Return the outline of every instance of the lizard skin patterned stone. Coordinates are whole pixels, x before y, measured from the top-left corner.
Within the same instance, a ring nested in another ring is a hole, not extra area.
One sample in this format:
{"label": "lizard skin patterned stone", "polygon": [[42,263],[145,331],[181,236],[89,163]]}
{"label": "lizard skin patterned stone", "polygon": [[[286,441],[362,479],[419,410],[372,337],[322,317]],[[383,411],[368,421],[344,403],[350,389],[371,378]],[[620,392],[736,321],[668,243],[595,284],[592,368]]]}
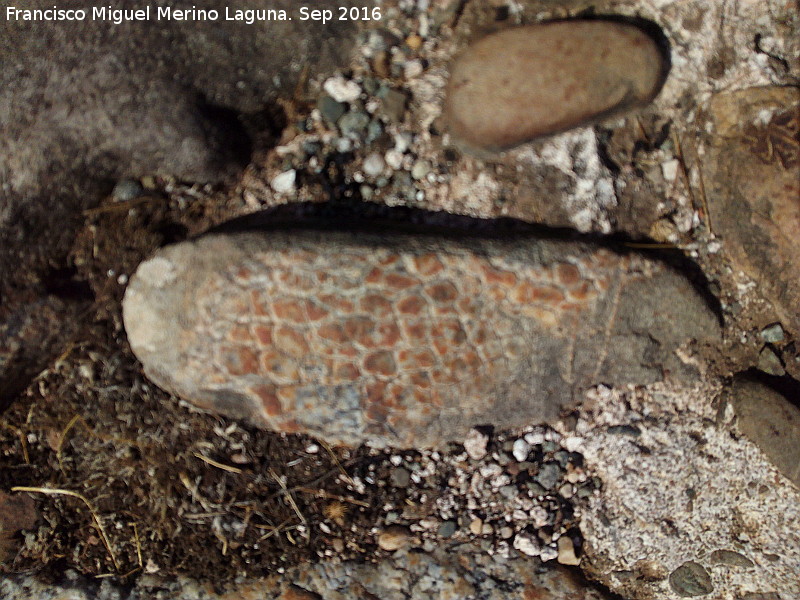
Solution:
{"label": "lizard skin patterned stone", "polygon": [[487,151],[503,150],[545,135],[556,133],[647,104],[657,95],[666,77],[668,63],[656,40],[639,28],[626,23],[598,20],[571,20],[508,29],[492,34],[471,45],[455,60],[448,83],[445,116],[451,132],[456,139],[470,148]]}
{"label": "lizard skin patterned stone", "polygon": [[428,446],[462,438],[473,425],[487,423],[508,427],[555,418],[576,390],[596,382],[650,382],[682,369],[672,350],[696,331],[707,338],[716,332],[714,318],[684,279],[655,262],[577,243],[520,238],[450,237],[415,234],[300,230],[209,235],[163,249],[139,267],[124,297],[124,320],[131,346],[152,381],[202,407],[281,431],[314,433],[332,442],[353,444],[368,440],[375,445]]}

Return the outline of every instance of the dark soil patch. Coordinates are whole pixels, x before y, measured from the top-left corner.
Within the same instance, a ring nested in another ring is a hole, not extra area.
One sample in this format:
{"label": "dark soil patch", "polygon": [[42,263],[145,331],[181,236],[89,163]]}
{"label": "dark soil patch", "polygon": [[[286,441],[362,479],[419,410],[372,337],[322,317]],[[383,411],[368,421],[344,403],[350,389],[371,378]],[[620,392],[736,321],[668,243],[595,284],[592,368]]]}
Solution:
{"label": "dark soil patch", "polygon": [[[37,528],[7,545],[2,568],[10,572],[41,571],[43,576],[58,577],[68,567],[89,575],[122,575],[157,569],[160,575],[179,573],[202,579],[213,575],[218,582],[244,574],[255,576],[323,555],[337,537],[337,556],[351,556],[376,550],[368,528],[376,523],[386,489],[369,486],[356,493],[351,479],[382,459],[376,451],[331,449],[302,436],[289,436],[261,431],[190,409],[148,382],[128,346],[122,325],[120,304],[127,277],[148,254],[162,244],[182,239],[243,212],[243,204],[225,194],[166,184],[166,189],[124,204],[110,200],[89,212],[71,253],[72,278],[91,287],[97,301],[82,317],[80,338],[16,400],[0,421],[0,489],[27,487],[61,490],[50,494],[34,492],[40,517]],[[319,539],[323,521],[332,534]]]}

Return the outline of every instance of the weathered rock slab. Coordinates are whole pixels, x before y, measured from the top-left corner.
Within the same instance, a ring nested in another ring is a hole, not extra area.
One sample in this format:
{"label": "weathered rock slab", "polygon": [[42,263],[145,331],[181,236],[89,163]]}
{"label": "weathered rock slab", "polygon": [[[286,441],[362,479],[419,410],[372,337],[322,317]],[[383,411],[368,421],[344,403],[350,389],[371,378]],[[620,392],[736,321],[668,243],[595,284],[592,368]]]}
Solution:
{"label": "weathered rock slab", "polygon": [[694,369],[677,358],[674,350],[692,340],[712,340],[718,333],[715,317],[685,279],[657,262],[585,244],[513,236],[501,239],[413,234],[299,230],[212,235],[164,249],[140,266],[125,295],[124,318],[130,344],[152,381],[202,407],[282,431],[312,433],[333,442],[355,444],[367,440],[377,445],[432,446],[462,439],[473,426],[487,423],[505,427],[554,419],[577,391],[597,382],[644,383],[662,380],[665,373],[687,377]]}
{"label": "weathered rock slab", "polygon": [[713,227],[723,239],[726,250],[737,268],[742,270],[758,284],[757,294],[770,302],[786,328],[796,336],[800,330],[800,263],[797,259],[797,241],[800,237],[800,90],[795,87],[760,87],[719,94],[712,98],[707,108],[708,124],[712,133],[704,161],[704,176],[708,179],[707,192]]}
{"label": "weathered rock slab", "polygon": [[797,528],[800,500],[798,489],[771,464],[768,455],[737,431],[731,407],[719,408],[717,388],[710,384],[674,389],[659,385],[639,390],[599,388],[587,394],[586,413],[580,417],[571,444],[584,455],[587,467],[603,480],[603,486],[582,516],[581,529],[586,544],[581,568],[615,592],[630,600],[676,600],[692,597],[715,600],[800,597],[800,533]]}
{"label": "weathered rock slab", "polygon": [[665,58],[654,39],[637,27],[619,22],[575,20],[548,23],[511,29],[490,35],[473,44],[456,59],[452,67],[447,92],[445,115],[452,135],[466,146],[489,151],[506,149],[542,136],[559,132],[648,103],[659,91],[667,71]]}

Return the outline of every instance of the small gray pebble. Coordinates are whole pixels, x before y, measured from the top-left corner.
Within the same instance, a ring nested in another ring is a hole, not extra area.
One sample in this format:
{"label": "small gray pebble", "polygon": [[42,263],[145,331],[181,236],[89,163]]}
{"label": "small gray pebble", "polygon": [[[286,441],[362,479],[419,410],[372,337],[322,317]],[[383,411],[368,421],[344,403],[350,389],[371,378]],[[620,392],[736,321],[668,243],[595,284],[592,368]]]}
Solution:
{"label": "small gray pebble", "polygon": [[534,479],[543,487],[547,490],[553,490],[556,486],[562,475],[562,470],[557,463],[545,463],[540,468],[539,472]]}
{"label": "small gray pebble", "polygon": [[376,141],[384,132],[383,125],[377,120],[373,119],[369,124],[367,128],[367,132],[366,139],[367,143],[371,143]]}
{"label": "small gray pebble", "polygon": [[378,113],[390,122],[401,122],[404,116],[407,102],[407,97],[403,92],[396,90],[388,89],[382,97],[382,104]]}
{"label": "small gray pebble", "polygon": [[302,145],[303,152],[310,156],[316,155],[320,152],[322,148],[322,144],[318,142],[314,141],[305,141]]}
{"label": "small gray pebble", "polygon": [[366,77],[363,82],[362,85],[364,89],[367,93],[371,95],[375,95],[379,88],[379,83],[377,79],[373,77]]}
{"label": "small gray pebble", "polygon": [[338,102],[329,96],[325,95],[320,98],[317,106],[324,119],[330,124],[335,124],[345,113],[348,106],[344,103]]}
{"label": "small gray pebble", "polygon": [[390,477],[392,484],[396,487],[401,488],[405,488],[409,486],[410,480],[410,475],[409,471],[404,468],[400,467],[392,470]]}
{"label": "small gray pebble", "polygon": [[749,559],[740,553],[732,550],[715,550],[710,555],[709,560],[713,563],[718,564],[722,564],[733,567],[751,568],[755,564]]}
{"label": "small gray pebble", "polygon": [[626,435],[634,437],[637,437],[641,435],[641,430],[637,426],[633,425],[615,425],[608,428],[608,433],[615,435]]}
{"label": "small gray pebble", "polygon": [[779,376],[783,376],[785,372],[784,368],[778,356],[772,348],[766,346],[760,351],[757,368],[761,371],[770,375]]}
{"label": "small gray pebble", "polygon": [[536,482],[531,481],[526,483],[526,485],[531,493],[535,496],[542,496],[546,494],[547,490],[543,486]]}
{"label": "small gray pebble", "polygon": [[139,197],[144,192],[144,188],[139,181],[131,179],[123,179],[116,183],[112,191],[113,198],[118,201],[129,201]]}
{"label": "small gray pebble", "polygon": [[449,538],[453,536],[456,531],[457,525],[455,521],[443,521],[439,527],[438,532],[439,536],[445,538]]}
{"label": "small gray pebble", "polygon": [[778,343],[784,341],[784,331],[780,323],[775,323],[766,327],[762,330],[760,335],[765,342],[774,343]]}
{"label": "small gray pebble", "polygon": [[560,445],[553,441],[546,441],[542,443],[542,448],[543,452],[553,452],[559,449]]}
{"label": "small gray pebble", "polygon": [[511,500],[518,497],[519,493],[516,487],[512,485],[503,486],[499,489],[500,495],[509,500]]}
{"label": "small gray pebble", "polygon": [[671,573],[669,577],[669,583],[675,593],[682,597],[692,597],[705,595],[711,593],[714,588],[709,574],[703,566],[698,563],[691,561],[687,561]]}
{"label": "small gray pebble", "polygon": [[343,115],[338,121],[337,123],[343,135],[352,139],[357,139],[364,133],[369,123],[369,116],[363,112],[353,111]]}
{"label": "small gray pebble", "polygon": [[553,457],[562,467],[566,467],[569,462],[569,453],[563,450],[554,453]]}

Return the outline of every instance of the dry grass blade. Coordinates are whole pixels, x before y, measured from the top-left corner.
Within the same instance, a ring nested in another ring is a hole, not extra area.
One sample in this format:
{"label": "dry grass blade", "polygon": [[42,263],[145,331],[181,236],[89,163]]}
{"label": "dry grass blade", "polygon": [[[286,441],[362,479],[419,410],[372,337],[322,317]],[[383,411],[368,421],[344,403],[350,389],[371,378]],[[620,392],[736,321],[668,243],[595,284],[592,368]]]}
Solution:
{"label": "dry grass blade", "polygon": [[307,522],[305,518],[301,512],[285,482],[273,469],[270,469],[270,474],[276,481],[283,491],[293,509],[303,524],[306,524]]}
{"label": "dry grass blade", "polygon": [[238,474],[242,474],[242,469],[224,464],[216,461],[210,458],[205,456],[198,452],[193,452],[193,455],[203,461],[210,465],[223,470],[233,473]]}
{"label": "dry grass blade", "polygon": [[120,568],[117,560],[103,526],[99,515],[97,511],[85,496],[79,493],[73,491],[54,488],[30,487],[19,486],[10,488],[12,492],[18,492],[39,493],[47,495],[62,495],[76,498],[82,501],[88,508],[95,522],[95,526],[98,531],[116,570],[119,572]]}

